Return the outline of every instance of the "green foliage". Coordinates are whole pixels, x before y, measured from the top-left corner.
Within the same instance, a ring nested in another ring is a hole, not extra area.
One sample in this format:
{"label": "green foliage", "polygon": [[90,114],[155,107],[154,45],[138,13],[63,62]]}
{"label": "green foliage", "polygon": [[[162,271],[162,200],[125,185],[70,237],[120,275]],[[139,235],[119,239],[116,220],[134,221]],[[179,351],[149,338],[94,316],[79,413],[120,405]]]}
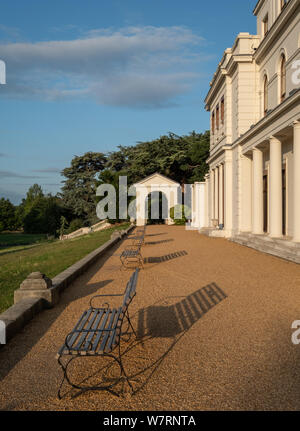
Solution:
{"label": "green foliage", "polygon": [[[188,135],[181,137],[171,133],[149,142],[140,142],[134,146],[119,146],[117,151],[106,154],[89,152],[81,156],[75,156],[71,162],[71,166],[62,170],[62,175],[66,177],[61,195],[64,204],[73,213],[73,217],[82,219],[85,225],[90,225],[97,222],[96,211],[96,205],[100,198],[96,196],[96,189],[99,185],[108,183],[114,185],[116,192],[116,204],[117,212],[115,220],[108,220],[112,223],[120,221],[119,206],[119,176],[126,176],[129,186],[154,173],[158,172],[182,184],[186,184],[204,180],[204,176],[208,171],[207,159],[209,155],[209,132],[201,133],[192,132]],[[134,197],[128,197],[128,204]]]}
{"label": "green foliage", "polygon": [[96,221],[96,190],[97,182],[100,172],[104,169],[106,158],[102,153],[87,152],[82,156],[76,156],[72,159],[70,167],[66,168],[62,171],[62,175],[67,178],[63,182],[64,184],[61,195],[64,202],[65,206],[69,208],[76,217],[84,220],[86,224],[90,224]]}
{"label": "green foliage", "polygon": [[68,224],[67,220],[65,216],[61,216],[60,219],[60,227],[57,233],[60,235],[58,236],[63,236],[65,234]]}
{"label": "green foliage", "polygon": [[48,196],[37,197],[34,201],[31,208],[24,218],[23,223],[25,233],[45,233],[53,235],[56,235],[59,229],[60,225],[60,219],[63,211],[58,199],[50,195]]}
{"label": "green foliage", "polygon": [[194,183],[194,181],[203,181],[205,175],[208,171],[208,165],[205,163],[209,155],[209,133],[208,131],[203,134],[193,132],[186,136],[178,136],[171,133],[149,142],[141,142],[134,146],[124,147],[120,145],[118,151],[108,154],[106,167],[107,169],[120,175],[127,175],[129,184],[132,184],[156,172],[163,174],[176,181],[182,184]]}
{"label": "green foliage", "polygon": [[7,247],[13,248],[12,247],[26,246],[39,243],[42,242],[47,241],[47,235],[45,234],[26,234],[19,232],[18,233],[14,232],[11,232],[7,233],[1,233],[0,236],[0,255],[4,250],[4,253]]}
{"label": "green foliage", "polygon": [[78,219],[74,219],[70,222],[69,229],[68,227],[67,232],[68,234],[73,232],[83,227],[84,224],[82,219],[80,219],[76,218]]}
{"label": "green foliage", "polygon": [[1,198],[0,201],[0,232],[4,230],[14,230],[16,227],[16,219],[15,208],[13,204],[7,199]]}
{"label": "green foliage", "polygon": [[14,290],[19,288],[21,282],[33,271],[40,271],[49,277],[52,278],[109,240],[112,233],[115,229],[124,229],[128,227],[128,224],[123,224],[116,227],[97,232],[71,240],[46,242],[34,246],[30,246],[25,250],[16,250],[0,252],[0,313],[13,304]]}
{"label": "green foliage", "polygon": [[174,221],[175,225],[183,225],[190,219],[191,215],[191,210],[188,206],[180,204],[176,205],[170,209],[170,216],[173,221]]}
{"label": "green foliage", "polygon": [[18,225],[23,227],[25,218],[30,212],[35,205],[38,200],[44,197],[44,194],[40,185],[36,184],[34,184],[29,188],[25,199],[23,199],[21,204],[17,207],[16,212],[16,217],[17,223]]}

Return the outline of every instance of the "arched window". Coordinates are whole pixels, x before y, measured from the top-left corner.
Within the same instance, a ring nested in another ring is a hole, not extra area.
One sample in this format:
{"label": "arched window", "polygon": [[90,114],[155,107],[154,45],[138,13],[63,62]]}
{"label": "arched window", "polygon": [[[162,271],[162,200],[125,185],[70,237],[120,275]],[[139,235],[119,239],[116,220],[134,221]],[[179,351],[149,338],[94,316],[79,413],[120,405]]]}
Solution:
{"label": "arched window", "polygon": [[283,102],[286,96],[286,60],[284,54],[281,56],[280,67],[280,101]]}
{"label": "arched window", "polygon": [[268,79],[266,75],[264,78],[264,79],[263,98],[264,96],[263,102],[264,100],[264,115],[266,115],[268,110]]}

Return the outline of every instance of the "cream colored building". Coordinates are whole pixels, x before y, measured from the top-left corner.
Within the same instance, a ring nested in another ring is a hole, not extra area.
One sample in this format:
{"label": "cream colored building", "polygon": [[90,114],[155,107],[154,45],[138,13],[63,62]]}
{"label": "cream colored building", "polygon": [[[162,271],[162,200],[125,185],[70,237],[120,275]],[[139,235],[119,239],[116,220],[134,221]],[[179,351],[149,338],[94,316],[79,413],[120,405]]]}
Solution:
{"label": "cream colored building", "polygon": [[207,231],[210,235],[224,236],[257,248],[262,248],[263,241],[270,251],[281,248],[287,258],[295,256],[300,249],[300,74],[300,0],[259,0],[254,10],[257,21],[257,34],[239,33],[232,48],[226,49],[210,84],[210,88],[205,100],[206,108],[211,113],[211,135],[209,165],[209,173],[206,179],[206,209]]}

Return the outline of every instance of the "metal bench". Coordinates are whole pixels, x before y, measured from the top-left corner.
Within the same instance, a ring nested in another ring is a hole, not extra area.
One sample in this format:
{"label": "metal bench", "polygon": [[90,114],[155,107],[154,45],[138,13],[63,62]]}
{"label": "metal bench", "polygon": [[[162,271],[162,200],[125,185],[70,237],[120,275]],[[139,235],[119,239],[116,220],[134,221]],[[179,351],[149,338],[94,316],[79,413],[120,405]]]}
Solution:
{"label": "metal bench", "polygon": [[130,237],[129,239],[133,240],[132,241],[131,245],[140,245],[140,246],[144,245],[145,229],[145,225],[143,229],[138,229],[135,233],[135,235]]}
{"label": "metal bench", "polygon": [[138,229],[141,233],[140,235],[131,237],[132,243],[129,245],[127,245],[121,254],[120,257],[121,262],[124,268],[132,268],[132,265],[139,267],[144,267],[143,262],[143,258],[141,254],[141,248],[144,244],[145,228],[146,230],[145,225],[142,229]]}
{"label": "metal bench", "polygon": [[136,267],[140,267],[144,268],[143,259],[141,252],[142,242],[138,242],[140,243],[134,245],[128,246],[124,249],[120,256],[121,264],[122,262],[123,267],[127,268],[131,268],[133,263]]}
{"label": "metal bench", "polygon": [[[56,356],[63,371],[63,378],[58,391],[58,398],[61,399],[61,390],[65,379],[73,388],[84,390],[109,390],[125,378],[131,388],[133,388],[125,372],[120,349],[121,337],[130,329],[136,335],[129,316],[128,308],[136,294],[136,289],[138,277],[139,269],[136,269],[127,284],[124,294],[95,295],[90,302],[90,308],[84,312],[72,331],[66,337],[65,342]],[[72,382],[67,372],[68,367],[73,360],[77,358],[99,356],[108,358],[117,363],[120,374],[116,377],[112,383],[94,386],[81,386]],[[116,308],[111,308],[107,302],[98,308],[92,305],[96,298],[111,297],[119,297],[123,296],[123,300],[122,305]],[[121,332],[125,317],[128,324],[127,331]]]}

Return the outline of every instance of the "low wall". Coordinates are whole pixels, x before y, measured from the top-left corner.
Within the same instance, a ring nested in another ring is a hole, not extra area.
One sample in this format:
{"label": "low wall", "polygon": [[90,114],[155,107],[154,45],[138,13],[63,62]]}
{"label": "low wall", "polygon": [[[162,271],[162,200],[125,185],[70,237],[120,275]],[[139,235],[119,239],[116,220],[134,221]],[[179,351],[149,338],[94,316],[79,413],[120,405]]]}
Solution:
{"label": "low wall", "polygon": [[112,226],[110,223],[105,220],[103,220],[94,225],[90,227],[83,227],[69,234],[62,235],[60,236],[60,240],[64,240],[76,238],[79,236],[85,235],[91,233],[106,229]]}
{"label": "low wall", "polygon": [[97,249],[93,251],[83,258],[52,279],[51,295],[53,298],[53,303],[51,304],[41,297],[35,297],[33,292],[30,294],[34,296],[23,298],[18,298],[18,302],[9,308],[0,315],[0,321],[3,321],[6,327],[6,342],[17,333],[37,314],[44,309],[54,305],[59,301],[60,293],[72,283],[77,277],[83,273],[101,256],[114,245],[128,234],[136,226],[132,225],[130,227],[123,231],[119,237],[116,237],[108,241]]}

